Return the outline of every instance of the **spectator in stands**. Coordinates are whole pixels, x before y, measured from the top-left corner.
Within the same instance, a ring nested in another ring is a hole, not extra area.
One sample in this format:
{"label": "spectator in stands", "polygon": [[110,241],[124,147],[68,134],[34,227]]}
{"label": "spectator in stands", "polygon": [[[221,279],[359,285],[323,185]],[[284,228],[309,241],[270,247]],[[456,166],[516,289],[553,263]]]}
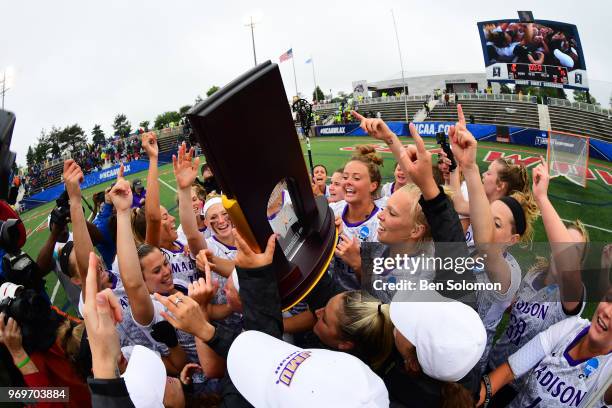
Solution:
{"label": "spectator in stands", "polygon": [[423,106],[425,110],[426,116],[426,118],[428,118],[430,113],[430,108],[427,100],[423,102]]}

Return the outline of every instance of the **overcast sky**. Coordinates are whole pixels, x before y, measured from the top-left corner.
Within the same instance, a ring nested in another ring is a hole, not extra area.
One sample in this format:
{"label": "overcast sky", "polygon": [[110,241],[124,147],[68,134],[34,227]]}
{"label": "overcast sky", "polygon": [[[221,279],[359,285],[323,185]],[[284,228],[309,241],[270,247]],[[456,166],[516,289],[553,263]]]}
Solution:
{"label": "overcast sky", "polygon": [[[574,23],[578,25],[593,95],[606,106],[611,91],[612,51],[609,41],[609,18],[612,14],[612,2],[607,0],[589,1],[578,7],[575,0],[529,1],[375,1],[207,1],[111,0],[94,2],[84,1],[32,1],[0,0],[0,71],[13,66],[12,88],[6,94],[5,107],[18,115],[11,148],[18,153],[18,163],[24,164],[28,146],[35,143],[42,130],[79,123],[89,136],[94,124],[100,124],[107,135],[112,133],[112,120],[117,113],[125,113],[134,127],[144,120],[153,121],[157,114],[191,103],[213,85],[222,86],[253,66],[250,30],[243,24],[250,14],[259,13],[263,17],[254,30],[258,62],[270,59],[276,63],[282,53],[293,47],[299,91],[311,95],[313,88],[312,68],[304,62],[312,56],[315,63],[317,82],[325,92],[350,91],[352,81],[364,79],[372,82],[400,77],[400,66],[390,10],[395,11],[405,68],[408,74],[485,72],[476,21],[516,17],[519,9],[533,10],[535,18]],[[294,93],[292,64],[288,61],[279,65],[288,94]]]}

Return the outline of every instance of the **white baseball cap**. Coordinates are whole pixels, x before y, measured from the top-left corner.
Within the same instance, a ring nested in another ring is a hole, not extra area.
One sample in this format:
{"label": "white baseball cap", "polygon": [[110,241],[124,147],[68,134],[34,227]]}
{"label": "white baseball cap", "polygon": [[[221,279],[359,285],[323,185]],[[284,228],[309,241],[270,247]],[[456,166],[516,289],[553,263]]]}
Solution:
{"label": "white baseball cap", "polygon": [[213,197],[206,201],[203,207],[202,208],[200,215],[204,216],[205,217],[207,212],[210,208],[211,207],[216,204],[222,204],[222,199],[219,197]]}
{"label": "white baseball cap", "polygon": [[403,297],[403,292],[399,292],[393,300],[390,306],[390,317],[397,330],[416,347],[418,361],[424,373],[430,377],[442,381],[456,382],[467,375],[480,359],[485,349],[487,337],[485,328],[477,312],[465,304],[444,297],[434,291],[429,291],[426,295],[421,293],[411,297]]}
{"label": "white baseball cap", "polygon": [[136,408],[145,407],[163,407],[163,401],[166,383],[166,369],[159,355],[153,351],[141,345],[135,345],[131,351],[127,367],[124,374],[122,376],[124,380],[131,400]]}
{"label": "white baseball cap", "polygon": [[352,407],[389,407],[388,393],[382,380],[364,363],[352,355],[342,352],[319,349],[303,349],[261,332],[252,330],[241,333],[234,341],[228,353],[227,366],[229,375],[238,390],[246,400],[256,407]]}

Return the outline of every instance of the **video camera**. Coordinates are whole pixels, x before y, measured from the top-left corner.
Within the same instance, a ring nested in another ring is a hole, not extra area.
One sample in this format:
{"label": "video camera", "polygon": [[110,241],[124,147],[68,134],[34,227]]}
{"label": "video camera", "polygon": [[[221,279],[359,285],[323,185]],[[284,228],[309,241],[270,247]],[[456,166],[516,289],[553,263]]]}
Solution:
{"label": "video camera", "polygon": [[0,312],[5,314],[4,323],[6,324],[9,318],[13,318],[20,326],[22,334],[23,347],[29,353],[36,351],[43,351],[52,346],[55,341],[57,328],[60,321],[59,317],[50,307],[49,300],[36,290],[31,289],[27,289],[23,286],[9,282],[5,282],[0,287]]}
{"label": "video camera", "polygon": [[40,276],[38,265],[33,259],[21,250],[26,241],[26,233],[25,228],[19,216],[5,199],[15,194],[9,192],[12,179],[12,172],[16,157],[15,153],[10,151],[10,145],[15,122],[15,114],[0,109],[0,248],[4,253],[2,260],[2,279],[38,291],[44,291],[44,281]]}
{"label": "video camera", "polygon": [[15,162],[16,154],[10,150],[10,144],[12,139],[12,135],[16,118],[14,114],[8,111],[0,110],[0,200],[8,200],[9,196],[14,197],[13,204],[17,197],[16,191],[10,192],[13,167]]}
{"label": "video camera", "polygon": [[66,224],[70,222],[70,206],[69,199],[67,191],[64,191],[56,200],[56,207],[51,211],[50,218],[50,224],[56,224],[60,227],[63,228]]}
{"label": "video camera", "polygon": [[449,169],[451,172],[455,170],[457,166],[455,159],[448,140],[448,136],[443,132],[436,132],[436,141],[440,146],[451,162]]}

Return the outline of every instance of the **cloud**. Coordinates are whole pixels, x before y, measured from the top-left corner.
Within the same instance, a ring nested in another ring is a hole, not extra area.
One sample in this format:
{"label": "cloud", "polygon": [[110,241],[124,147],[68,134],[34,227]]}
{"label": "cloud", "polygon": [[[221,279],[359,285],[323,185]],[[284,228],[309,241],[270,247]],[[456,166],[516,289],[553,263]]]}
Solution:
{"label": "cloud", "polygon": [[[35,1],[5,3],[2,10],[0,70],[8,66],[15,67],[15,83],[6,96],[6,108],[16,113],[17,119],[12,149],[18,151],[18,162],[24,165],[28,145],[34,144],[41,130],[78,123],[89,133],[94,124],[100,124],[107,134],[111,133],[112,120],[117,113],[125,113],[134,126],[144,120],[152,121],[157,114],[192,103],[197,95],[204,95],[210,86],[225,84],[253,66],[250,29],[242,21],[250,12],[261,11],[263,16],[254,29],[258,62],[270,59],[274,61],[289,48],[293,47],[298,87],[303,94],[310,95],[313,89],[312,67],[303,63],[312,56],[315,63],[317,82],[325,92],[348,91],[353,80],[365,79],[372,82],[399,77],[400,67],[390,10],[394,8],[406,71],[415,73],[464,72],[484,72],[484,67],[475,23],[480,20],[516,17],[516,4],[479,1],[462,2],[440,1],[417,5],[413,2],[383,0],[377,2],[357,0],[350,3],[315,0],[305,3],[269,1],[229,1],[216,3],[188,0],[171,3],[154,0],[109,1],[96,3],[69,0],[59,2]],[[607,16],[612,15],[612,3],[600,0],[598,7],[578,7],[570,0],[545,0],[531,5],[536,18],[569,22],[578,24],[590,78],[609,81],[612,52],[607,40]],[[290,61],[279,65],[288,95],[295,93],[292,67]],[[593,94],[605,105],[610,95],[593,90]]]}

